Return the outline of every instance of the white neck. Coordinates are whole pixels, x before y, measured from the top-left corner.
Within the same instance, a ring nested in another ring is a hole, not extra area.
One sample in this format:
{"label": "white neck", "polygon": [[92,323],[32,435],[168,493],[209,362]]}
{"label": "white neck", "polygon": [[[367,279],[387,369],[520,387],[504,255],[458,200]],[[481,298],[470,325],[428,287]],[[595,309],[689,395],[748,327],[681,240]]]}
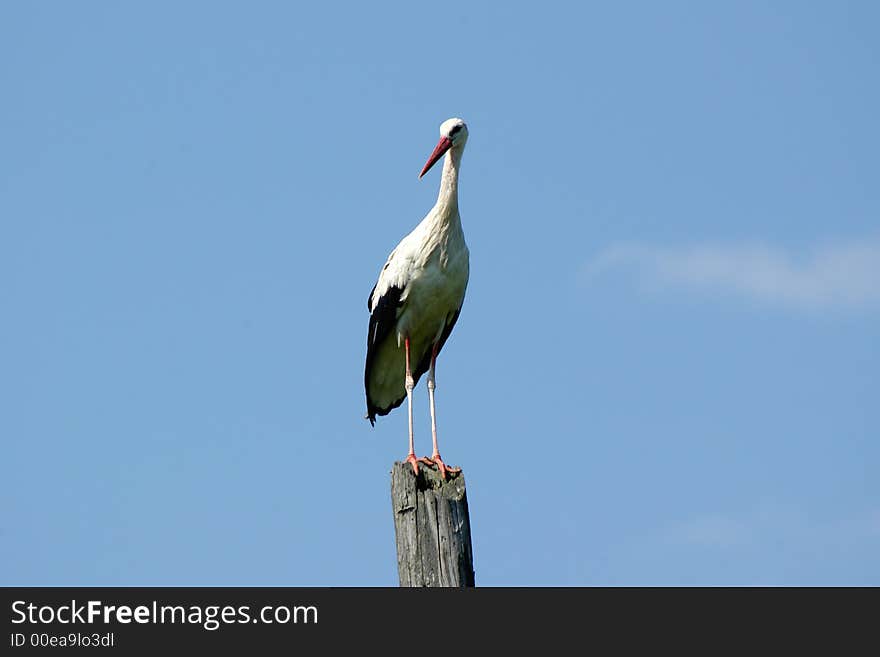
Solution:
{"label": "white neck", "polygon": [[458,181],[459,171],[463,150],[463,146],[450,148],[444,157],[444,161],[437,203],[436,206],[440,211],[445,210],[457,214],[458,206]]}

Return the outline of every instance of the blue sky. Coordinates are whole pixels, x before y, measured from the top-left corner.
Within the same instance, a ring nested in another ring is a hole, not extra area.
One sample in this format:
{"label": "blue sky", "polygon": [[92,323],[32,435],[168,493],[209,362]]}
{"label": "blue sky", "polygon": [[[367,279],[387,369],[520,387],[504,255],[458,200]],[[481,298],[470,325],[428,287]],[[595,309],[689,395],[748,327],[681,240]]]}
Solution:
{"label": "blue sky", "polygon": [[[467,477],[478,585],[880,584],[880,390],[880,88],[880,8],[869,2],[431,4],[153,3],[9,3],[0,10],[0,400],[1,479],[0,583],[26,585],[397,585],[388,471],[406,452],[406,413],[381,418],[373,430],[364,419],[363,374],[368,294],[389,251],[435,202],[438,173],[416,180],[444,118],[462,116],[471,130],[461,180],[462,221],[472,256],[465,310],[438,363],[438,418],[443,458],[464,468]],[[416,451],[431,451],[425,384],[416,392]]]}

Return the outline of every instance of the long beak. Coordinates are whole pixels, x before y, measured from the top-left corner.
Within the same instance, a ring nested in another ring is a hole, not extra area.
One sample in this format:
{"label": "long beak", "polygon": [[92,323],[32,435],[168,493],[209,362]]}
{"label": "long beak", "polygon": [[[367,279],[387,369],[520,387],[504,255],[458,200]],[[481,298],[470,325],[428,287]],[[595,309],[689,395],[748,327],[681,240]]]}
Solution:
{"label": "long beak", "polygon": [[428,159],[424,167],[419,175],[420,180],[427,172],[452,146],[452,141],[449,137],[443,136],[438,142],[434,150]]}

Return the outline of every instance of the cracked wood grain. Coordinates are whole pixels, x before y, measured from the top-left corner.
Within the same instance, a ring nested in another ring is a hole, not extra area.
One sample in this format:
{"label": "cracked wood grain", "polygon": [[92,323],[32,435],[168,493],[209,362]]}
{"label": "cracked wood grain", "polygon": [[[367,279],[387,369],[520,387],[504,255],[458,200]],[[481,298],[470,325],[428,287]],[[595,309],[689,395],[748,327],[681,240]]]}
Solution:
{"label": "cracked wood grain", "polygon": [[460,473],[443,482],[437,471],[427,466],[421,466],[419,475],[415,476],[409,463],[396,462],[391,470],[392,496],[400,587],[474,587],[474,577],[472,545],[464,476]]}

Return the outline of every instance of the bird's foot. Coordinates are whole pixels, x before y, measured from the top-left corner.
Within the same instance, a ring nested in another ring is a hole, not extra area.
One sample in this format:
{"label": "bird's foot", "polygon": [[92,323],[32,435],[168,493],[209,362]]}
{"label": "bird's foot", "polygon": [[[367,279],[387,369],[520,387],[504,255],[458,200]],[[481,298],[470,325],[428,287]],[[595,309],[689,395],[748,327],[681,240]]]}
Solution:
{"label": "bird's foot", "polygon": [[418,476],[419,471],[418,468],[418,462],[423,459],[417,459],[414,453],[410,453],[407,457],[404,462],[406,463],[410,463],[413,469],[415,475]]}
{"label": "bird's foot", "polygon": [[423,457],[417,460],[430,466],[436,466],[441,475],[441,478],[445,480],[447,477],[447,473],[453,474],[457,474],[461,472],[461,468],[452,466],[447,466],[443,461],[438,452],[430,457]]}

